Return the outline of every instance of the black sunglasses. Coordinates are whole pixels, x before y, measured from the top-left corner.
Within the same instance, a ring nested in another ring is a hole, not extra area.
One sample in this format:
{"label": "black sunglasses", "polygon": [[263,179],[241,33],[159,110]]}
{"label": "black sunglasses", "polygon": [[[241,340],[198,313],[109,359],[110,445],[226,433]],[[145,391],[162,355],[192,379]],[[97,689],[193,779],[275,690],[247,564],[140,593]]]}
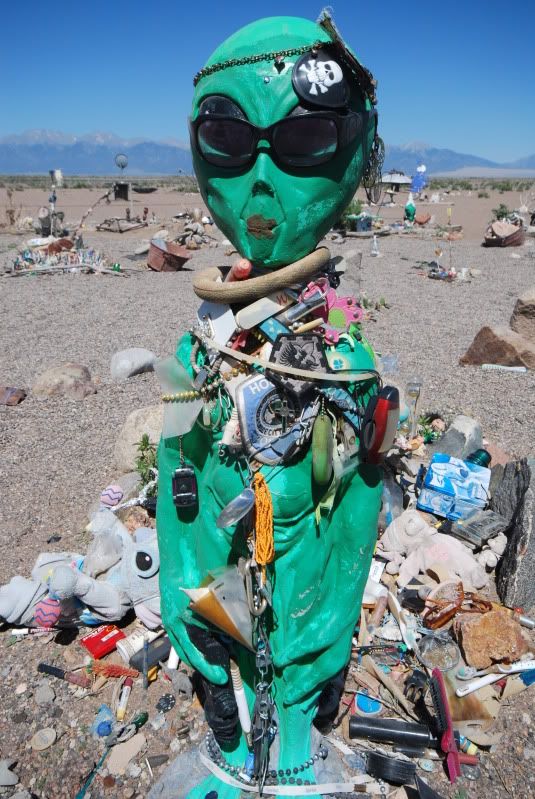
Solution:
{"label": "black sunglasses", "polygon": [[253,163],[256,158],[259,141],[267,141],[271,148],[272,158],[284,167],[297,168],[313,167],[329,161],[344,147],[367,130],[367,123],[370,116],[376,116],[376,111],[350,112],[342,115],[332,111],[318,111],[286,117],[266,128],[257,127],[249,121],[226,115],[202,114],[194,120],[188,119],[192,145],[203,159],[213,165],[225,168],[242,168]]}

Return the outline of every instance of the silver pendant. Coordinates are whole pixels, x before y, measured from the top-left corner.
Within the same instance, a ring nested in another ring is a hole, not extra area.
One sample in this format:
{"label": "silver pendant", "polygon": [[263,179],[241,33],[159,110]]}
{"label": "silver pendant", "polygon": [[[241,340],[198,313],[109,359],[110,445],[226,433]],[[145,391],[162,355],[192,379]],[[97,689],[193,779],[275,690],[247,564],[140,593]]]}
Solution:
{"label": "silver pendant", "polygon": [[255,494],[252,488],[245,488],[242,492],[225,506],[217,518],[216,525],[219,528],[225,528],[235,524],[246,516],[252,509],[255,503]]}

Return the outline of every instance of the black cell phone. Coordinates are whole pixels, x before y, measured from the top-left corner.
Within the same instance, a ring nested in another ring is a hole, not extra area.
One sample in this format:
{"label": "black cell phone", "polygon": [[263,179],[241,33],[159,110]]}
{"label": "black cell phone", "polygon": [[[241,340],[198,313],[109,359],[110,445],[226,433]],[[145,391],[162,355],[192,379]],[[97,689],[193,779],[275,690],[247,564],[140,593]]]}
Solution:
{"label": "black cell phone", "polygon": [[172,477],[172,492],[174,504],[177,508],[190,507],[197,503],[197,482],[194,470],[190,465],[183,465],[176,469]]}

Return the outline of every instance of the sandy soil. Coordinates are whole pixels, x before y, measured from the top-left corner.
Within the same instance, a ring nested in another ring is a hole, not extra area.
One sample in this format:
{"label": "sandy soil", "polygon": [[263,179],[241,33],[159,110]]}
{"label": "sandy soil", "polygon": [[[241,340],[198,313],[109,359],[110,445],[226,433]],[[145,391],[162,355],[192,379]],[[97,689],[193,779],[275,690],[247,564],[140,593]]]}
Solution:
{"label": "sandy soil", "polygon": [[[492,218],[492,209],[503,203],[511,209],[519,208],[521,199],[519,192],[500,192],[488,190],[489,198],[477,198],[478,191],[439,193],[442,203],[417,202],[417,211],[433,215],[437,224],[447,224],[447,207],[452,206],[452,224],[463,224],[464,240],[480,242],[487,224]],[[154,212],[159,219],[166,220],[185,208],[204,207],[200,195],[178,192],[171,188],[159,188],[153,194],[141,195],[131,192],[132,202],[132,216],[142,215],[144,207],[149,207],[149,216]],[[67,225],[76,224],[86,209],[105,193],[105,189],[59,189],[58,193],[57,210],[65,211]],[[14,191],[12,203],[21,217],[36,216],[39,207],[48,205],[49,191],[37,189]],[[101,203],[87,221],[89,227],[109,217],[115,216],[124,217],[126,207],[130,204],[123,201],[113,201],[109,204]],[[396,206],[371,209],[387,222],[398,221],[403,218],[403,209],[408,196],[407,191],[394,196]],[[0,225],[3,220],[7,199],[6,189],[0,187]],[[359,189],[358,196],[364,200],[364,192]],[[435,192],[428,191],[429,198]]]}
{"label": "sandy soil", "polygon": [[[191,287],[192,272],[211,264],[230,264],[224,246],[195,252],[186,271],[157,275],[130,259],[136,245],[157,227],[120,235],[85,231],[85,244],[102,250],[110,260],[138,269],[127,278],[74,275],[8,278],[0,277],[0,305],[3,348],[0,354],[0,383],[30,389],[39,373],[51,365],[74,360],[87,366],[98,383],[98,392],[80,402],[62,399],[39,402],[31,395],[17,408],[0,407],[0,436],[4,447],[0,467],[0,495],[2,499],[0,585],[16,573],[28,575],[38,552],[49,549],[83,551],[88,541],[83,531],[89,507],[115,475],[112,462],[113,447],[120,426],[130,411],[159,401],[160,391],[153,373],[118,384],[111,381],[109,369],[112,353],[126,347],[143,345],[162,357],[171,352],[178,335],[191,322],[198,304]],[[534,374],[511,374],[459,367],[458,360],[482,324],[507,324],[517,296],[533,284],[535,239],[516,251],[483,249],[478,245],[491,208],[501,201],[518,205],[518,196],[497,195],[487,200],[463,196],[455,199],[453,221],[467,226],[466,239],[443,246],[445,259],[459,270],[465,266],[481,270],[470,282],[448,284],[428,279],[417,264],[432,259],[438,242],[427,234],[392,236],[379,241],[382,258],[370,258],[370,241],[327,242],[334,256],[354,249],[363,251],[362,269],[344,276],[343,288],[354,293],[364,292],[372,300],[384,297],[390,307],[377,312],[364,330],[380,354],[397,354],[401,384],[417,373],[424,382],[423,409],[442,411],[448,419],[460,411],[480,419],[486,436],[511,454],[522,456],[535,452],[532,404]],[[99,704],[110,699],[111,689],[92,699],[75,700],[65,684],[53,683],[58,697],[53,708],[38,708],[33,696],[39,684],[35,664],[43,659],[65,666],[81,655],[81,649],[31,639],[10,647],[9,633],[0,634],[0,724],[5,732],[1,757],[18,757],[20,782],[42,799],[70,799],[94,761],[95,747],[87,731]],[[535,695],[532,689],[503,708],[498,728],[506,734],[494,755],[486,757],[479,782],[460,782],[465,799],[500,798],[505,793],[523,799],[534,795],[532,734],[535,723]],[[201,204],[199,196],[160,190],[141,202],[156,211],[160,223],[169,222],[169,215]],[[141,778],[121,780],[110,793],[98,779],[91,791],[91,797],[146,795],[149,776],[144,766]],[[72,190],[73,205],[67,205],[67,192],[61,193],[57,207],[67,209],[67,219],[75,221],[101,191]],[[41,755],[31,752],[28,742],[35,730],[52,725],[61,734],[58,743]],[[147,731],[149,754],[166,753],[180,715],[176,713],[168,729],[157,734]],[[0,267],[9,261],[25,237],[0,234]],[[162,689],[134,695],[133,707],[152,711]],[[30,191],[19,194],[30,215],[46,200],[46,192]],[[98,209],[93,220],[123,213],[124,203]],[[444,796],[454,797],[444,778],[437,774],[437,785]],[[13,689],[23,681],[28,689],[18,697]],[[190,721],[195,735],[202,725],[198,718]],[[46,544],[51,535],[61,536],[58,542]],[[506,788],[496,779],[498,769]]]}

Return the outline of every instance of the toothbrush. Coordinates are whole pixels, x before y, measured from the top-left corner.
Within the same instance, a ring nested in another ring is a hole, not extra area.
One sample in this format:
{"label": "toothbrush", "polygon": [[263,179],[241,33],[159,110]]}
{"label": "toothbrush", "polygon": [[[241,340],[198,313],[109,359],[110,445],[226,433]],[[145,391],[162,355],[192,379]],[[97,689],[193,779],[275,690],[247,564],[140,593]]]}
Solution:
{"label": "toothbrush", "polygon": [[535,660],[528,660],[524,661],[518,661],[512,664],[507,668],[503,666],[499,666],[500,672],[487,674],[473,681],[462,687],[456,689],[456,695],[461,698],[475,691],[484,686],[494,683],[511,674],[535,669]]}

